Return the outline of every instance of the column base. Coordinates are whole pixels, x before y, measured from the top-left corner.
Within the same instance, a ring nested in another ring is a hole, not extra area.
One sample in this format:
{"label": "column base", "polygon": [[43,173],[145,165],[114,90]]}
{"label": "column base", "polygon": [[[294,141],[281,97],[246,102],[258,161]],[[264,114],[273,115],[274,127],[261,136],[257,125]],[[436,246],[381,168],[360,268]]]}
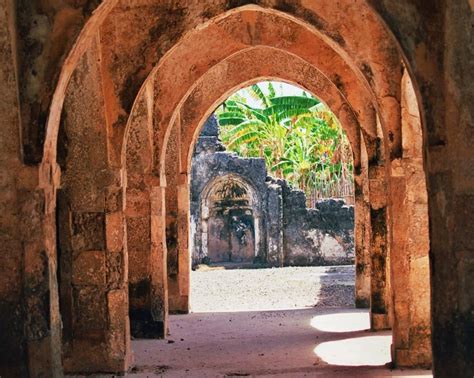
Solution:
{"label": "column base", "polygon": [[129,315],[130,319],[131,333],[132,337],[139,339],[161,339],[165,337],[165,326],[163,320],[157,320],[153,319],[151,312],[148,310],[137,310],[135,309],[130,311]]}
{"label": "column base", "polygon": [[355,301],[355,307],[359,309],[366,309],[370,308],[370,299],[368,298],[356,298]]}
{"label": "column base", "polygon": [[111,374],[122,375],[126,373],[130,366],[132,357],[128,354],[112,357],[109,352],[106,343],[99,341],[95,342],[90,340],[75,340],[71,349],[68,354],[64,359],[64,374],[69,375],[100,374]]}
{"label": "column base", "polygon": [[188,314],[189,312],[189,297],[187,296],[179,296],[171,299],[172,298],[169,299],[170,303],[170,311],[169,309],[170,314]]}
{"label": "column base", "polygon": [[388,314],[371,314],[371,330],[374,331],[388,330],[391,329],[390,322]]}

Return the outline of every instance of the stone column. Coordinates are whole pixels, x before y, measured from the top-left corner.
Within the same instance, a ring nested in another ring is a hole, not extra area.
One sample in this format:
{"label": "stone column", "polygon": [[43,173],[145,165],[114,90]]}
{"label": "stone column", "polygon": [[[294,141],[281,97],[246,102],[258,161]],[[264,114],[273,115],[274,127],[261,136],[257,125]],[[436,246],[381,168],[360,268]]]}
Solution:
{"label": "stone column", "polygon": [[354,174],[355,210],[355,261],[356,267],[355,290],[355,302],[356,308],[370,308],[371,287],[370,250],[370,213],[368,175],[368,164],[367,153],[363,144],[361,151],[361,168],[359,174]]}
{"label": "stone column", "polygon": [[61,185],[62,189],[58,222],[60,267],[61,297],[61,308],[64,325],[64,351],[63,358],[64,368],[67,373],[87,373],[106,372],[115,373],[127,371],[130,363],[130,345],[128,287],[128,256],[124,215],[125,183],[124,172],[119,168],[111,168],[107,153],[108,139],[101,77],[98,41],[94,42],[81,59],[70,81],[66,95],[58,143],[64,151],[61,163],[64,167]]}
{"label": "stone column", "polygon": [[172,127],[166,147],[165,167],[166,181],[166,224],[167,260],[169,311],[172,313],[188,313],[188,297],[180,295],[179,254],[179,239],[178,235],[179,231],[178,202],[178,185],[180,178],[181,165],[180,162],[180,125],[178,116],[175,123]]}
{"label": "stone column", "polygon": [[[45,164],[41,166],[25,166],[22,161],[33,145],[35,152],[39,144],[29,133],[21,133],[21,118],[20,113],[17,57],[16,2],[1,0],[0,5],[0,117],[1,121],[0,134],[0,285],[0,376],[5,377],[29,376],[34,377],[61,377],[63,373],[61,363],[61,323],[59,313],[56,268],[55,188],[59,183],[60,171],[56,164]],[[23,141],[25,148],[20,149]]]}
{"label": "stone column", "polygon": [[177,202],[178,206],[177,219],[177,234],[178,238],[177,242],[178,248],[178,282],[181,307],[180,312],[187,313],[189,309],[190,279],[191,265],[191,260],[189,246],[189,226],[190,220],[189,213],[190,199],[188,174],[181,174],[177,188]]}
{"label": "stone column", "polygon": [[393,360],[397,367],[430,367],[431,363],[430,287],[429,254],[428,202],[424,169],[423,170],[421,124],[415,94],[407,72],[405,71],[402,82],[402,130],[403,158],[392,161],[391,197],[393,212],[393,240],[391,252],[391,277],[394,308],[393,341],[392,348]]}
{"label": "stone column", "polygon": [[273,266],[283,266],[285,257],[284,254],[283,225],[283,208],[282,187],[276,184],[269,185],[268,200],[267,239],[267,263]]}
{"label": "stone column", "polygon": [[151,268],[151,313],[154,323],[161,324],[162,332],[161,337],[166,336],[168,328],[168,285],[167,262],[166,233],[165,187],[151,187],[151,254],[149,263]]}
{"label": "stone column", "polygon": [[165,268],[161,265],[166,262],[166,245],[161,238],[165,238],[160,221],[165,221],[161,216],[161,212],[164,205],[164,193],[165,189],[158,186],[149,186],[145,183],[153,182],[153,178],[148,175],[144,175],[144,180],[134,187],[127,188],[127,234],[130,264],[129,285],[131,333],[134,337],[147,339],[162,338],[166,335],[167,301],[167,282],[163,281],[161,274]]}
{"label": "stone column", "polygon": [[388,243],[389,239],[387,223],[387,183],[385,177],[386,169],[383,165],[369,164],[370,213],[371,235],[371,249],[370,253],[371,269],[371,299],[370,303],[371,313],[371,328],[375,330],[390,329],[389,308],[389,292],[387,271],[388,257]]}
{"label": "stone column", "polygon": [[153,144],[154,106],[154,97],[153,84],[149,83],[136,101],[136,105],[133,112],[130,116],[126,145],[127,193],[127,204],[126,213],[129,259],[129,288],[131,331],[133,336],[137,338],[161,338],[165,336],[167,309],[163,302],[167,292],[167,283],[159,276],[163,270],[162,264],[166,259],[166,247],[159,239],[162,235],[157,219],[164,220],[159,218],[161,209],[164,203],[160,193],[165,190],[159,188],[163,181],[153,172],[154,164],[153,157],[156,151]]}
{"label": "stone column", "polygon": [[104,201],[107,207],[102,211],[85,211],[73,206],[67,202],[67,194],[60,201],[59,219],[61,274],[61,307],[63,311],[65,352],[64,357],[64,367],[67,372],[122,372],[127,370],[130,363],[130,339],[128,309],[128,259],[126,243],[126,234],[123,210],[123,190],[120,185],[106,187]]}

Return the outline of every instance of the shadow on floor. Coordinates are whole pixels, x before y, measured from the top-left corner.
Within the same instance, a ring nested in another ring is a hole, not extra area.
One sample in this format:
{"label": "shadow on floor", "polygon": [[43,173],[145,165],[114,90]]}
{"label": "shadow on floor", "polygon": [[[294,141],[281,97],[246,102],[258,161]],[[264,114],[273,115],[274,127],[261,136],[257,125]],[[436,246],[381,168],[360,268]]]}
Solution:
{"label": "shadow on floor", "polygon": [[430,371],[390,370],[386,365],[390,360],[390,332],[371,332],[366,329],[368,325],[368,312],[364,310],[346,309],[325,309],[316,307],[311,309],[276,311],[225,313],[204,313],[172,317],[169,340],[138,340],[133,342],[136,367],[130,376],[137,377],[163,376],[168,377],[199,377],[264,376],[307,377],[318,376],[331,377],[430,376]]}

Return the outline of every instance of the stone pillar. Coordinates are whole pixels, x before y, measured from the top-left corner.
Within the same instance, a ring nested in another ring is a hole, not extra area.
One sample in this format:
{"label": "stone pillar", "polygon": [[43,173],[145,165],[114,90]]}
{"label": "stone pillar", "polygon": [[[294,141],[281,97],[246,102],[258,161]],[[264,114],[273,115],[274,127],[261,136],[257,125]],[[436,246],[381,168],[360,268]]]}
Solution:
{"label": "stone pillar", "polygon": [[424,184],[424,178],[422,173],[409,162],[404,162],[405,167],[400,171],[406,171],[408,175],[392,176],[392,205],[395,209],[393,217],[393,244],[391,252],[392,280],[394,312],[393,343],[392,347],[393,361],[398,367],[429,367],[431,363],[430,288],[428,250],[429,252],[427,198],[425,189],[423,194]]}
{"label": "stone pillar", "polygon": [[154,181],[145,175],[144,180],[127,189],[127,234],[130,266],[129,271],[130,319],[132,336],[136,338],[162,338],[166,335],[167,299],[167,284],[161,276],[163,269],[162,264],[166,262],[166,246],[161,239],[164,235],[159,222],[165,220],[161,216],[161,212],[164,205],[164,188],[153,186],[147,187],[146,182]]}
{"label": "stone pillar", "polygon": [[284,253],[283,226],[283,208],[282,187],[276,184],[269,185],[268,200],[267,239],[267,263],[273,266],[283,266],[285,258]]}
{"label": "stone pillar", "polygon": [[0,376],[27,376],[28,363],[24,338],[23,324],[25,317],[22,301],[23,259],[23,245],[22,236],[19,229],[20,222],[18,210],[18,196],[16,173],[22,168],[21,159],[20,112],[18,100],[18,83],[16,75],[15,48],[14,38],[17,32],[14,27],[15,11],[13,2],[2,0],[0,4],[0,47],[2,52],[0,56],[0,87],[2,94],[0,101],[0,116],[2,120],[0,131],[1,152],[0,157],[0,170],[1,174],[0,187],[1,196],[0,201],[0,267]]}
{"label": "stone pillar", "polygon": [[388,242],[389,238],[387,224],[387,183],[385,178],[386,168],[382,165],[369,164],[370,213],[371,237],[371,299],[370,303],[371,313],[371,329],[375,330],[390,329],[389,308],[389,290],[387,277],[388,249]]}
{"label": "stone pillar", "polygon": [[[6,346],[11,349],[5,351],[6,357],[12,361],[12,357],[22,360],[19,365],[9,367],[5,371],[3,364],[0,368],[0,375],[11,376],[24,375],[61,377],[63,372],[61,362],[61,323],[58,302],[58,292],[56,272],[56,265],[55,191],[54,186],[59,182],[59,170],[50,169],[47,181],[40,177],[37,167],[23,167],[16,171],[17,185],[16,204],[20,210],[17,227],[23,245],[19,251],[4,251],[2,266],[11,271],[2,272],[3,284],[8,283],[5,291],[12,290],[12,277],[21,278],[15,290],[23,296],[23,304],[10,313],[3,313],[1,335],[5,338]],[[16,261],[21,262],[23,266],[15,266],[11,256],[21,251],[23,258]],[[17,345],[8,345],[9,338],[16,333],[20,337],[16,341]],[[17,356],[10,355],[13,351],[20,352]],[[11,316],[16,317],[10,324],[8,321]],[[6,246],[12,247],[11,241]],[[15,218],[10,218],[11,223]]]}
{"label": "stone pillar", "polygon": [[179,292],[181,307],[180,312],[185,313],[189,312],[190,276],[191,268],[191,260],[189,246],[189,227],[190,219],[189,215],[190,207],[190,199],[188,174],[181,174],[177,188],[177,202],[178,206],[177,219],[177,234],[178,238],[177,242],[178,250],[178,278]]}
{"label": "stone pillar", "polygon": [[46,376],[51,377],[62,377],[60,325],[56,271],[55,187],[59,180],[59,170],[56,165],[26,166],[22,164],[22,159],[27,151],[21,149],[23,136],[26,147],[37,146],[28,134],[21,135],[20,113],[17,57],[16,2],[0,0],[0,7],[0,117],[1,121],[0,134],[0,285],[0,376],[5,377],[29,376],[34,377]]}
{"label": "stone pillar", "polygon": [[160,276],[163,269],[161,265],[166,259],[166,247],[158,238],[162,236],[160,227],[156,221],[157,217],[161,220],[159,212],[164,205],[161,197],[160,180],[153,172],[153,158],[155,151],[153,143],[154,97],[153,86],[150,82],[137,100],[134,111],[129,120],[129,128],[127,136],[125,156],[127,175],[127,204],[126,213],[129,259],[129,288],[131,331],[134,338],[161,338],[165,336],[167,309],[163,302],[166,296],[167,283]]}
{"label": "stone pillar", "polygon": [[56,165],[42,164],[39,171],[35,168],[27,169],[29,175],[33,174],[40,179],[28,181],[36,186],[36,191],[32,185],[28,190],[23,189],[23,199],[28,198],[27,202],[22,202],[22,218],[22,233],[25,237],[24,280],[25,308],[28,315],[25,323],[28,357],[28,372],[30,376],[48,376],[59,377],[63,375],[61,356],[62,352],[61,337],[61,319],[59,311],[58,280],[57,276],[56,223],[56,191],[60,178],[60,168]]}
{"label": "stone pillar", "polygon": [[101,76],[98,41],[94,42],[81,59],[70,81],[65,99],[60,132],[58,138],[59,151],[64,151],[58,157],[64,167],[62,181],[62,198],[58,203],[58,225],[59,243],[61,312],[64,324],[64,351],[63,358],[64,368],[67,373],[90,373],[103,372],[118,373],[127,371],[130,363],[130,337],[128,311],[128,256],[124,215],[125,183],[124,171],[111,168],[108,160],[107,145],[107,133]]}
{"label": "stone pillar", "polygon": [[[474,220],[474,159],[473,148],[474,134],[473,121],[474,117],[473,90],[474,75],[472,55],[472,36],[473,2],[469,1],[460,2],[446,1],[440,17],[445,28],[435,28],[424,40],[437,41],[438,51],[442,51],[443,65],[434,59],[428,71],[420,67],[419,71],[430,76],[424,81],[417,81],[424,97],[426,139],[424,153],[428,163],[426,168],[429,176],[430,254],[431,274],[433,374],[437,377],[449,377],[455,375],[465,377],[474,377],[474,311]],[[436,87],[427,88],[421,83],[430,82],[436,83]],[[439,70],[432,71],[431,66]]]}
{"label": "stone pillar", "polygon": [[151,187],[151,253],[150,257],[151,277],[151,313],[154,323],[161,324],[162,332],[161,337],[166,336],[168,328],[168,285],[167,262],[166,233],[166,219],[165,196],[165,187]]}
{"label": "stone pillar", "polygon": [[64,367],[67,372],[122,372],[127,370],[130,363],[130,340],[128,310],[128,261],[125,225],[123,213],[123,192],[121,186],[109,186],[105,191],[104,201],[107,207],[102,211],[83,211],[68,204],[66,199],[61,199],[58,222],[60,237],[61,306],[64,325]]}
{"label": "stone pillar", "polygon": [[167,253],[168,287],[169,309],[171,313],[188,313],[188,297],[180,295],[179,270],[178,216],[178,183],[180,179],[180,129],[179,116],[176,121],[171,130],[166,147],[165,166],[166,182],[166,233]]}
{"label": "stone pillar", "polygon": [[392,161],[391,194],[391,205],[393,209],[393,239],[391,253],[391,277],[394,308],[393,341],[392,348],[393,360],[396,366],[403,367],[430,367],[431,363],[430,287],[429,255],[428,202],[422,156],[422,140],[421,125],[417,103],[413,87],[406,70],[402,82],[402,130],[403,158]]}
{"label": "stone pillar", "polygon": [[361,158],[361,167],[359,175],[354,175],[355,209],[355,261],[356,267],[355,290],[355,304],[356,308],[370,308],[371,286],[370,280],[371,276],[370,263],[370,210],[368,180],[368,162],[366,149],[362,139]]}

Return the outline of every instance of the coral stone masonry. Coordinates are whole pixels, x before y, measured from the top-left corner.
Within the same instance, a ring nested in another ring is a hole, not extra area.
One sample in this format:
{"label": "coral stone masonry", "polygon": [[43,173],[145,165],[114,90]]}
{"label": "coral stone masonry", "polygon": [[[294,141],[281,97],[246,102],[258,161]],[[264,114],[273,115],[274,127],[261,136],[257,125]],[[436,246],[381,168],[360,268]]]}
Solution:
{"label": "coral stone masonry", "polygon": [[[170,329],[170,313],[189,313],[192,263],[292,265],[355,262],[355,306],[367,309],[370,329],[391,335],[391,368],[431,368],[435,377],[474,377],[474,153],[474,87],[473,0],[218,0],[208,1],[186,0],[0,0],[0,377],[59,377],[70,375],[126,374],[135,364],[132,338],[166,338]],[[303,194],[290,188],[284,181],[268,178],[263,160],[243,159],[222,150],[214,130],[199,137],[206,121],[231,94],[250,85],[271,79],[297,85],[324,102],[337,118],[351,145],[354,165],[354,208],[336,200],[323,201],[307,210]],[[272,334],[275,349],[300,348],[313,337],[302,329],[282,340]],[[262,357],[256,365],[273,363]]]}
{"label": "coral stone masonry", "polygon": [[345,205],[343,200],[331,199],[319,201],[314,209],[307,209],[305,196],[302,191],[291,188],[286,181],[268,176],[264,160],[259,158],[242,158],[232,153],[227,152],[218,139],[218,127],[216,118],[212,115],[207,121],[198,139],[192,161],[190,197],[191,201],[190,215],[191,219],[192,261],[194,265],[205,263],[249,263],[268,266],[349,264],[354,263],[354,207]]}

